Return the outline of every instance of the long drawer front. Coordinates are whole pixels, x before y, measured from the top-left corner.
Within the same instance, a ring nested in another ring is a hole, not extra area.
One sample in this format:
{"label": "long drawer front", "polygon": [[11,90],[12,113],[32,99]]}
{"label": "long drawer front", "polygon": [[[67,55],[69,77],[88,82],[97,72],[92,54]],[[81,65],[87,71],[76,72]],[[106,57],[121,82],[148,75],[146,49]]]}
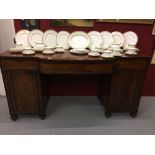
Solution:
{"label": "long drawer front", "polygon": [[80,73],[83,74],[87,74],[91,73],[93,74],[97,74],[112,73],[113,69],[113,63],[97,64],[89,63],[91,64],[78,64],[74,63],[66,64],[53,64],[41,63],[40,66],[40,72],[46,74],[71,74],[69,73],[76,74]]}

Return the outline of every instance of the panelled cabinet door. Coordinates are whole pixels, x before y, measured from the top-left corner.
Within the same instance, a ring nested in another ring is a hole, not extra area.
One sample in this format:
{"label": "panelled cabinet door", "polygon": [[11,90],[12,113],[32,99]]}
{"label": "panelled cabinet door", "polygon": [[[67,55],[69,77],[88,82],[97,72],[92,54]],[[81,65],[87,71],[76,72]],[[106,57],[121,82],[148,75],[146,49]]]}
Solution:
{"label": "panelled cabinet door", "polygon": [[6,87],[9,105],[10,111],[12,113],[38,113],[40,108],[39,108],[41,104],[40,93],[39,95],[40,91],[39,77],[37,72],[29,71],[15,71],[11,70],[9,71],[5,71],[3,72],[5,85]]}
{"label": "panelled cabinet door", "polygon": [[143,84],[143,78],[145,73],[139,72],[134,72],[124,71],[122,72],[118,72],[113,76],[115,76],[114,80],[112,84],[114,85],[112,92],[112,94],[110,102],[110,108],[112,112],[114,112],[137,111],[141,94],[141,92]]}
{"label": "panelled cabinet door", "polygon": [[135,59],[128,60],[123,60],[117,61],[117,63],[115,65],[115,71],[113,74],[112,82],[111,87],[111,91],[110,98],[107,110],[109,112],[125,112],[136,113],[138,110],[139,103],[143,86],[143,84],[147,67],[149,60]]}

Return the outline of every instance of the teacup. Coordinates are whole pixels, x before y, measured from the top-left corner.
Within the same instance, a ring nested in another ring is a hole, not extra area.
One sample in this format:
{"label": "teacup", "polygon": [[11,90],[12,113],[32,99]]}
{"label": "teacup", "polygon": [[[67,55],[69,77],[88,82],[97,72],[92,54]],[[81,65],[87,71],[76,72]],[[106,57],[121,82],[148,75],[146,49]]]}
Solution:
{"label": "teacup", "polygon": [[16,43],[15,48],[23,48],[23,45],[21,44],[17,44]]}
{"label": "teacup", "polygon": [[125,44],[127,45],[124,45],[124,49],[132,48],[136,48],[136,45],[129,44]]}
{"label": "teacup", "polygon": [[112,45],[112,49],[120,49],[120,44],[118,43],[113,43]]}

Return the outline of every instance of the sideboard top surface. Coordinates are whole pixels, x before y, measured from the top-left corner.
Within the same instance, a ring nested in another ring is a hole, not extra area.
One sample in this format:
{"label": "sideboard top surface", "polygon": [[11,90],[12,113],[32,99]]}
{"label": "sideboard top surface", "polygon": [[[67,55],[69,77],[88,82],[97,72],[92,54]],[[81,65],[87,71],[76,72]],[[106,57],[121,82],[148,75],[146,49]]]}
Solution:
{"label": "sideboard top surface", "polygon": [[130,59],[150,59],[151,57],[147,55],[141,54],[136,55],[132,56],[125,55],[125,54],[121,57],[116,57],[108,59],[107,59],[100,57],[93,57],[86,55],[88,54],[82,55],[71,54],[69,51],[67,51],[64,53],[57,53],[50,55],[45,55],[41,53],[37,53],[33,55],[27,55],[12,53],[8,51],[6,51],[0,54],[0,59],[6,59],[4,58],[11,59],[34,59],[42,61],[50,62],[55,61],[75,61],[79,62],[80,60],[80,62],[91,61],[100,62],[104,60],[104,62],[109,62],[119,59],[119,60],[121,59],[125,60],[125,59],[129,60],[128,59],[132,60]]}

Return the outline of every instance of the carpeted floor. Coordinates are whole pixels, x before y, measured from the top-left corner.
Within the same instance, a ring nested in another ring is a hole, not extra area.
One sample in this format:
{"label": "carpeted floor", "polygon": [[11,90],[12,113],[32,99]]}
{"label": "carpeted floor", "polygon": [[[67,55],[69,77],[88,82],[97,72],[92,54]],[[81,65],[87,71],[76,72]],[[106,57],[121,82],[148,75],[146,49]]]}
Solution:
{"label": "carpeted floor", "polygon": [[111,118],[106,118],[104,115],[104,110],[99,101],[97,97],[91,96],[93,97],[72,97],[67,96],[65,97],[51,97],[48,104],[47,109],[47,117],[45,120],[41,120],[36,116],[20,116],[18,120],[14,122],[10,119],[7,103],[6,97],[0,97],[0,134],[21,134],[27,134],[34,135],[38,134],[67,135],[73,135],[73,134],[77,135],[81,134],[82,135],[99,135],[99,134],[103,135],[108,134],[112,135],[117,134],[115,135],[121,134],[119,135],[126,134],[155,134],[155,97],[142,97],[138,115],[136,118],[132,118],[126,113],[113,114]]}

